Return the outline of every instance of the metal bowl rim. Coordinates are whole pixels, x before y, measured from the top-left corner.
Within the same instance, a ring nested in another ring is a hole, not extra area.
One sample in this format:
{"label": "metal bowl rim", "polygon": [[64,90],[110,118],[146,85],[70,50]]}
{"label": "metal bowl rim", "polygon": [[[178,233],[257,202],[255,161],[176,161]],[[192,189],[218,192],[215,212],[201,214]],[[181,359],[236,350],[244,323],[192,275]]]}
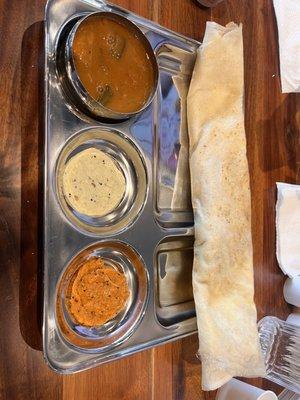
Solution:
{"label": "metal bowl rim", "polygon": [[[75,23],[68,36],[66,41],[65,54],[65,60],[67,75],[69,80],[85,106],[94,114],[104,117],[116,119],[127,119],[140,113],[146,109],[152,102],[157,90],[158,85],[159,71],[155,54],[148,39],[137,25],[122,15],[115,12],[103,11],[97,11],[88,14]],[[73,42],[78,28],[85,20],[94,16],[107,17],[115,20],[120,20],[138,34],[139,40],[142,40],[150,59],[154,75],[154,84],[151,93],[143,107],[133,112],[127,112],[127,113],[115,111],[112,109],[106,107],[94,100],[92,96],[86,90],[76,70],[72,49],[73,47]]]}

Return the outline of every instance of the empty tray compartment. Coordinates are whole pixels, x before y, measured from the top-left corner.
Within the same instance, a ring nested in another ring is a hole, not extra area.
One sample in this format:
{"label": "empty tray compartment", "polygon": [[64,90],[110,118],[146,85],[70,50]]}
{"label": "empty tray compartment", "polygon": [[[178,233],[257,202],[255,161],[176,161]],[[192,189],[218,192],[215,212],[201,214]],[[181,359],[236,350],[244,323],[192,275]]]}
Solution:
{"label": "empty tray compartment", "polygon": [[156,314],[160,323],[165,326],[169,326],[190,318],[195,317],[195,307],[193,298],[192,279],[193,255],[193,244],[194,238],[190,236],[184,237],[168,237],[161,241],[156,250],[155,259],[156,285]]}
{"label": "empty tray compartment", "polygon": [[169,44],[163,44],[156,52],[160,73],[160,82],[156,104],[157,117],[154,160],[155,176],[154,184],[155,194],[155,212],[157,221],[166,228],[193,225],[193,216],[191,202],[189,172],[189,157],[186,100],[190,80],[196,54]]}

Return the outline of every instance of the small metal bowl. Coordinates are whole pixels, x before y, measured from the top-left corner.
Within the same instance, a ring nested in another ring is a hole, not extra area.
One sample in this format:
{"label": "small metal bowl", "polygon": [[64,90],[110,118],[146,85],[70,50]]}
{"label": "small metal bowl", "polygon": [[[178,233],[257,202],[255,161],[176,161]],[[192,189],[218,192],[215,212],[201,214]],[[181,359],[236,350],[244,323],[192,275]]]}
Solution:
{"label": "small metal bowl", "polygon": [[[64,58],[67,76],[71,87],[82,104],[95,116],[105,118],[119,120],[127,119],[143,111],[152,101],[157,89],[159,72],[156,58],[152,48],[148,40],[141,30],[133,23],[126,18],[118,14],[110,12],[95,12],[79,20],[74,26],[70,32],[66,41],[66,44]],[[83,85],[77,73],[73,56],[73,43],[77,30],[81,24],[90,18],[94,18],[95,16],[102,18],[107,18],[120,23],[137,36],[144,46],[150,59],[153,70],[154,78],[154,82],[152,90],[146,102],[143,107],[133,112],[127,113],[123,113],[115,111],[104,106],[91,97]]]}
{"label": "small metal bowl", "polygon": [[[58,202],[64,214],[73,228],[77,229],[85,234],[89,234],[104,237],[112,236],[128,228],[134,223],[142,211],[145,204],[148,193],[148,177],[143,156],[131,140],[118,130],[101,127],[94,127],[81,130],[74,134],[64,145],[57,159],[56,168],[55,179],[53,183],[57,197]],[[100,150],[109,155],[115,162],[125,177],[126,187],[123,198],[117,207],[109,213],[103,216],[86,216],[73,209],[66,200],[63,188],[63,175],[67,162],[75,155],[88,148],[95,148]]]}
{"label": "small metal bowl", "polygon": [[[148,273],[143,260],[139,254],[129,244],[116,240],[105,240],[93,244],[83,249],[73,257],[64,269],[61,276],[57,287],[56,310],[56,321],[64,340],[68,342],[73,347],[82,351],[93,352],[99,352],[106,351],[120,344],[134,332],[143,318],[148,299],[149,282]],[[129,287],[129,297],[125,306],[114,318],[102,325],[94,327],[86,327],[75,321],[69,312],[67,304],[69,296],[69,290],[82,264],[89,259],[101,257],[105,262],[107,266],[124,273]]]}

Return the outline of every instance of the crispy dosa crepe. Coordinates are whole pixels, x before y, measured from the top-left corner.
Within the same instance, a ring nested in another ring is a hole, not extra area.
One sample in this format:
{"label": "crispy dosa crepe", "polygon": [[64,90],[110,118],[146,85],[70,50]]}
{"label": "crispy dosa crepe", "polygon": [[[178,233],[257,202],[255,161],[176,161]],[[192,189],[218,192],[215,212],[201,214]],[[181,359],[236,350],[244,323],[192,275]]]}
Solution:
{"label": "crispy dosa crepe", "polygon": [[214,390],[235,376],[250,377],[265,375],[265,369],[260,347],[257,329],[255,305],[253,299],[254,291],[251,228],[251,205],[244,125],[243,98],[243,58],[242,27],[231,23],[224,27],[208,21],[204,40],[199,50],[187,99],[190,148],[190,162],[192,197],[195,223],[195,235],[193,281],[193,287],[199,335],[199,352],[202,362],[202,385],[204,390]]}

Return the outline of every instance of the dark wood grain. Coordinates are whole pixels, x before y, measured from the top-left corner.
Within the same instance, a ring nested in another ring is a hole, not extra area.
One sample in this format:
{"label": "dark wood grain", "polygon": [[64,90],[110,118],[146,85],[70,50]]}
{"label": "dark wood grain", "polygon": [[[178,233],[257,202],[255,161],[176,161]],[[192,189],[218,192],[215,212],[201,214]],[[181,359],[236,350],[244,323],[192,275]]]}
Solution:
{"label": "dark wood grain", "polygon": [[[40,311],[41,283],[41,206],[42,184],[41,180],[43,137],[42,119],[43,115],[42,85],[43,59],[43,28],[44,0],[0,0],[0,77],[0,125],[1,129],[0,152],[0,289],[1,293],[0,314],[1,327],[0,346],[0,400],[56,400],[60,399],[97,400],[147,400],[179,400],[214,399],[215,393],[205,393],[201,392],[200,365],[196,357],[197,343],[196,335],[174,343],[159,347],[89,371],[66,377],[55,374],[44,363],[41,351]],[[275,252],[275,228],[274,224],[276,192],[275,181],[299,182],[300,150],[300,96],[295,94],[281,95],[280,89],[276,24],[271,0],[227,0],[211,10],[198,7],[194,0],[117,0],[118,4],[188,36],[201,39],[205,29],[205,21],[212,20],[225,24],[231,20],[243,23],[245,56],[245,110],[252,195],[252,208],[256,301],[259,319],[265,315],[274,315],[284,318],[291,311],[281,295],[284,277],[277,266]],[[251,381],[264,387],[273,387],[269,382],[260,380]]]}
{"label": "dark wood grain", "polygon": [[[59,378],[46,367],[40,352],[35,350],[39,345],[39,337],[34,331],[38,323],[33,323],[31,335],[24,340],[21,330],[30,328],[28,322],[33,313],[37,317],[36,307],[37,279],[36,269],[37,263],[37,236],[36,232],[37,222],[33,209],[37,206],[38,186],[38,141],[39,135],[38,126],[39,110],[42,102],[38,94],[39,64],[39,52],[42,56],[42,34],[41,23],[34,25],[37,21],[41,21],[43,16],[42,5],[33,1],[1,2],[1,49],[0,70],[1,74],[0,93],[1,114],[0,169],[0,229],[1,245],[0,255],[1,273],[0,277],[1,299],[0,315],[1,325],[1,356],[0,399],[29,399],[33,397],[42,399],[59,398],[62,387],[59,383]],[[27,225],[22,230],[26,234],[22,253],[29,270],[20,271],[21,261],[21,228],[23,211],[26,204],[28,212]],[[19,289],[24,287],[21,277],[28,280],[28,290],[19,297]],[[26,85],[21,84],[21,74],[25,75]],[[19,299],[22,306],[26,314],[19,312]]]}

